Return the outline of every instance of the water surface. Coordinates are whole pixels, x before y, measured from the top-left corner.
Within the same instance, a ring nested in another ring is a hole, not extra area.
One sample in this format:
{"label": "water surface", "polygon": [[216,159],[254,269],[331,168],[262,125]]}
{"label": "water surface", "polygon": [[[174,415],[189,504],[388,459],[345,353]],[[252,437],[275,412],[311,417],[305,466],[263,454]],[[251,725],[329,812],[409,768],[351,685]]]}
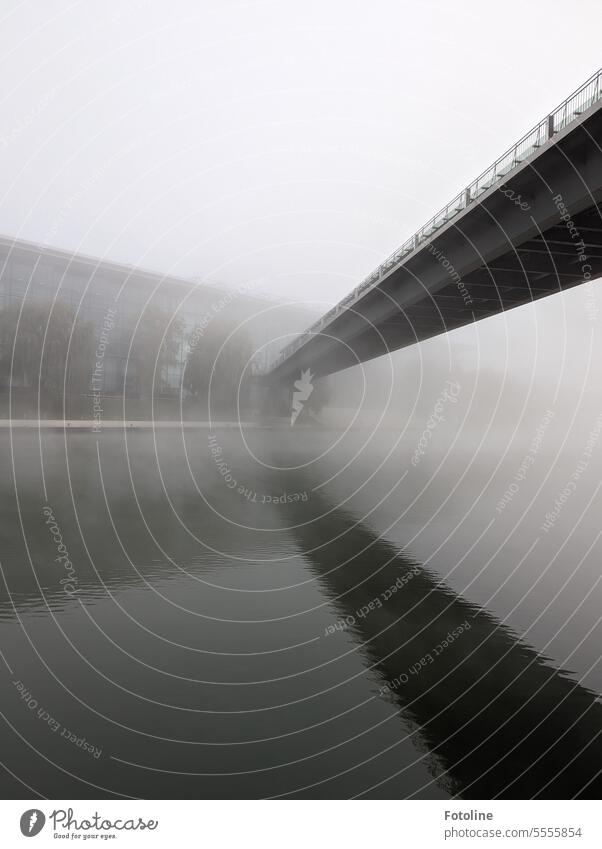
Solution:
{"label": "water surface", "polygon": [[593,464],[549,530],[540,527],[578,459],[564,454],[561,462],[542,456],[501,513],[495,508],[520,462],[521,446],[502,460],[494,450],[471,454],[468,446],[448,456],[430,451],[415,468],[410,461],[415,437],[388,432],[276,429],[142,432],[6,432],[1,435],[3,460],[0,631],[2,688],[2,791],[7,798],[33,794],[53,798],[136,797],[311,797],[510,798],[596,796],[601,792],[602,728],[599,609],[598,479]]}

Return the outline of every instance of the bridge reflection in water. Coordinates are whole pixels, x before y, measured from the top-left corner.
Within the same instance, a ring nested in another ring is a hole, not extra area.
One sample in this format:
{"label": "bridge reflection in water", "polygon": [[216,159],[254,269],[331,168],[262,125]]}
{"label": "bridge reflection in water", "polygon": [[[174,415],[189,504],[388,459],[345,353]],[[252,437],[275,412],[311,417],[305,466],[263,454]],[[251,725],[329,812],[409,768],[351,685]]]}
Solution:
{"label": "bridge reflection in water", "polygon": [[316,521],[296,525],[293,532],[324,591],[332,597],[340,614],[339,627],[348,627],[382,681],[378,696],[395,700],[403,718],[411,723],[414,743],[430,751],[429,768],[435,780],[456,796],[473,799],[510,798],[599,798],[602,791],[602,707],[594,693],[572,680],[566,671],[559,669],[483,609],[467,602],[432,573],[376,535],[374,531],[315,493],[310,504]]}
{"label": "bridge reflection in water", "polygon": [[[0,574],[0,640],[6,661],[2,666],[2,761],[11,772],[0,776],[5,797],[22,798],[21,778],[45,796],[59,791],[62,798],[88,798],[93,794],[155,798],[251,798],[280,795],[338,798],[367,794],[373,797],[550,798],[599,797],[602,787],[602,708],[595,694],[519,638],[490,613],[462,597],[431,571],[325,495],[307,470],[283,471],[277,455],[301,461],[306,454],[272,431],[256,434],[276,470],[252,467],[233,433],[219,437],[238,477],[262,492],[312,492],[307,501],[269,505],[231,496],[207,450],[191,437],[189,456],[212,510],[198,497],[183,453],[171,436],[129,435],[127,456],[122,436],[107,433],[99,447],[90,434],[43,434],[47,502],[42,501],[34,442],[27,436],[13,442],[19,501],[7,477],[0,493],[5,539]],[[64,740],[28,709],[13,684],[19,678],[47,713],[103,751],[98,761]],[[41,509],[50,503],[79,579],[76,596],[62,590],[55,548]],[[340,619],[350,623],[342,634],[317,640]],[[567,638],[574,648],[584,639],[574,621]],[[360,466],[347,481],[355,487],[362,479]],[[159,560],[156,540],[170,555]],[[387,483],[398,473],[391,463]]]}

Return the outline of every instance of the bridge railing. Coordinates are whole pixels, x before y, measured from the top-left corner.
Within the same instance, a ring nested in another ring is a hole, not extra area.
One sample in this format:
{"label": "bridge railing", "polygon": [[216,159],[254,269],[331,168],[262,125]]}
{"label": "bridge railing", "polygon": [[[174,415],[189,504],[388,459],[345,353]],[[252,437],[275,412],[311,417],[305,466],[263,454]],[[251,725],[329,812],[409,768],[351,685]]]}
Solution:
{"label": "bridge railing", "polygon": [[380,281],[389,272],[441,227],[463,210],[494,184],[502,181],[520,164],[557,133],[568,125],[602,97],[602,69],[600,69],[572,94],[509,149],[405,242],[341,301],[304,332],[283,348],[276,360],[268,367],[268,371],[273,370],[298,349],[311,337],[317,334],[337,315]]}

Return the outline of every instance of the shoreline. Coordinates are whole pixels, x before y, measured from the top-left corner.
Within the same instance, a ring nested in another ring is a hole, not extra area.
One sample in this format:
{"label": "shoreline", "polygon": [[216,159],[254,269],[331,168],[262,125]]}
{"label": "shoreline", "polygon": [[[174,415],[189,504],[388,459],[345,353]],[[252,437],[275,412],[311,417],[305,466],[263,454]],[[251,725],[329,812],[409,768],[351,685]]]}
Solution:
{"label": "shoreline", "polygon": [[0,429],[24,429],[28,430],[37,429],[84,430],[100,433],[106,429],[111,430],[124,429],[128,430],[141,429],[202,429],[225,428],[260,428],[265,426],[255,422],[221,421],[185,421],[121,420],[111,420],[103,421],[99,428],[98,422],[94,420],[25,419],[0,419]]}

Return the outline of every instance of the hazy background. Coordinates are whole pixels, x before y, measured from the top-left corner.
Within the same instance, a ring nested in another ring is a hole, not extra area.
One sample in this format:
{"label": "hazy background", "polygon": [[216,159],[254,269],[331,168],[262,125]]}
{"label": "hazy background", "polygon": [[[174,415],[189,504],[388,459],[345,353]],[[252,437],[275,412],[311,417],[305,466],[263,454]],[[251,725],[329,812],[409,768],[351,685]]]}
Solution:
{"label": "hazy background", "polygon": [[[259,278],[263,290],[325,311],[506,148],[599,67],[599,2],[512,1],[496,7],[482,2],[265,2],[84,2],[4,2],[0,31],[0,74],[4,84],[0,144],[4,165],[0,176],[0,232],[233,287]],[[469,387],[478,382],[487,397],[506,393],[495,419],[516,421],[526,396],[535,405],[566,409],[596,401],[600,355],[596,326],[585,309],[586,290],[578,289],[393,355],[399,382],[392,396],[398,406],[412,408],[418,394],[428,409],[449,373]],[[490,416],[479,406],[479,426]]]}
{"label": "hazy background", "polygon": [[[331,377],[329,402],[315,427],[229,428],[104,433],[0,428],[0,544],[5,587],[0,602],[0,636],[7,655],[5,710],[19,736],[4,724],[2,788],[9,798],[23,798],[22,778],[42,794],[78,799],[99,793],[235,797],[303,792],[306,786],[335,799],[380,789],[387,798],[450,794],[448,782],[434,788],[432,753],[463,770],[472,751],[478,773],[487,765],[478,733],[501,728],[503,753],[521,752],[515,775],[538,763],[548,782],[547,750],[564,756],[567,798],[600,771],[600,541],[602,413],[601,283],[497,316]],[[599,68],[600,1],[420,2],[117,0],[5,0],[0,6],[1,151],[0,233],[235,288],[252,281],[258,289],[324,312],[491,162]],[[409,693],[433,712],[413,715],[404,696],[383,700],[378,688],[437,646],[440,632],[478,609],[480,655],[461,642]],[[324,631],[377,596],[413,563],[422,572],[362,629]],[[125,343],[139,319],[149,399],[155,382],[148,369],[161,346],[141,300],[123,313]],[[18,677],[43,709],[103,751],[98,761],[47,728],[14,688]],[[50,510],[76,571],[79,597],[67,591],[44,510]],[[456,387],[417,464],[412,462],[448,380]],[[492,783],[477,798],[496,792],[513,772],[490,745]],[[445,739],[461,741],[447,756],[435,732],[412,747],[414,728],[427,729],[434,715]],[[458,663],[460,690],[485,682],[458,710],[446,673]],[[538,701],[524,695],[550,667],[554,676]],[[215,337],[234,320],[236,304],[215,314]],[[482,675],[512,644],[507,674]],[[93,409],[84,372],[79,386],[88,418]],[[512,740],[502,724],[525,708]],[[215,353],[200,346],[199,374]],[[36,368],[31,385],[38,403],[41,370]],[[232,468],[233,490],[215,458]],[[269,332],[286,332],[277,311]],[[340,433],[353,419],[369,426]],[[24,335],[42,345],[33,323]]]}
{"label": "hazy background", "polygon": [[4,165],[0,179],[0,232],[179,274],[214,279],[234,286],[245,278],[263,276],[266,290],[295,299],[335,302],[457,192],[598,67],[600,6],[595,0],[569,4],[547,0],[515,0],[499,5],[463,0],[459,2],[267,2],[118,0],[35,0],[24,2],[3,1],[0,31],[0,73],[3,83],[0,147]]}

